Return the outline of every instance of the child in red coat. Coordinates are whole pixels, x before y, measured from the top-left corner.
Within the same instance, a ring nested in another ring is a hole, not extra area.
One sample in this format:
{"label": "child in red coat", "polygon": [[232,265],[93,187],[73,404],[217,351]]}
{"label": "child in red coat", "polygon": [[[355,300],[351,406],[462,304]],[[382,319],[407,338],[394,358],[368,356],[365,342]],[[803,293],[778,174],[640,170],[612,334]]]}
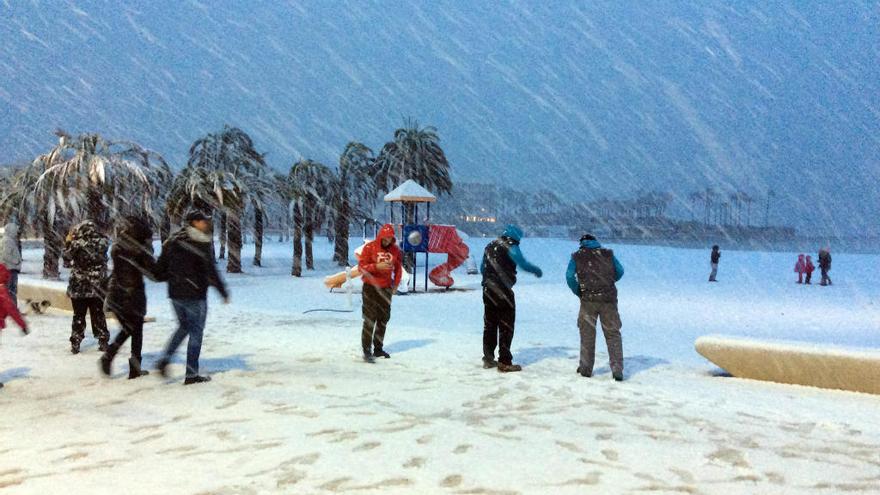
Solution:
{"label": "child in red coat", "polygon": [[805,264],[805,272],[806,276],[805,279],[805,284],[811,284],[811,276],[815,268],[810,255],[807,254]]}
{"label": "child in red coat", "polygon": [[799,254],[798,259],[796,263],[794,268],[794,272],[798,273],[798,278],[797,283],[802,285],[803,281],[803,276],[806,270],[806,267],[804,258],[804,254]]}
{"label": "child in red coat", "polygon": [[[10,277],[10,273],[5,265],[0,264],[0,330],[4,329],[6,325],[5,321],[7,317],[11,317],[18,325],[24,334],[29,334],[27,324],[18,310],[15,304],[7,291],[6,284]],[[4,386],[0,383],[0,389]]]}

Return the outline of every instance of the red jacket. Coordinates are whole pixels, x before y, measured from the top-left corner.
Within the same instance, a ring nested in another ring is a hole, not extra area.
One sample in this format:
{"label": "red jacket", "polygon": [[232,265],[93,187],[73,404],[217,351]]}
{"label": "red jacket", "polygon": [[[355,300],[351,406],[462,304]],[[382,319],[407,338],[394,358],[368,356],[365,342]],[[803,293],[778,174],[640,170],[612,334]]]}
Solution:
{"label": "red jacket", "polygon": [[805,271],[807,274],[811,274],[815,269],[815,267],[812,261],[811,256],[807,256],[806,258],[805,267]]}
{"label": "red jacket", "polygon": [[5,265],[0,264],[0,329],[4,329],[6,325],[5,321],[7,317],[11,317],[18,325],[23,330],[27,330],[27,325],[17,308],[7,290],[6,285],[10,277],[10,273]]}
{"label": "red jacket", "polygon": [[[380,229],[377,239],[366,244],[361,253],[358,263],[363,278],[363,282],[379,288],[397,288],[401,280],[402,274],[402,256],[394,236],[394,229],[390,224],[386,224]],[[383,261],[392,263],[392,270],[379,271],[375,265]],[[382,248],[381,239],[391,239],[391,244],[386,248]]]}

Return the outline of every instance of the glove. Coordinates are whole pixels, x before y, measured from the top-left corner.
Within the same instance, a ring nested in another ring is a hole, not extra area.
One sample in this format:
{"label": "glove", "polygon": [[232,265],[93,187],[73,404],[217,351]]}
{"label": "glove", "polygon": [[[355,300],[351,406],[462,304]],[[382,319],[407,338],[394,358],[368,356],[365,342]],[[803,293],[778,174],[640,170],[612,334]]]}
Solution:
{"label": "glove", "polygon": [[542,270],[540,268],[536,268],[534,274],[537,278],[541,278],[543,274]]}
{"label": "glove", "polygon": [[26,325],[25,327],[21,329],[23,335],[28,335],[30,332],[29,328]]}

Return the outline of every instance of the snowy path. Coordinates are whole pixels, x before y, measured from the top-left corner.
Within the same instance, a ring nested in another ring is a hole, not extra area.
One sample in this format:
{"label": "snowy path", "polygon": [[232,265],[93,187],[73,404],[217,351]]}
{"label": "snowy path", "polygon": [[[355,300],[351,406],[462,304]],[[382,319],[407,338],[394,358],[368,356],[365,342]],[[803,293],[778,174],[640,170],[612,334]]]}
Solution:
{"label": "snowy path", "polygon": [[[97,371],[98,352],[90,338],[79,356],[67,353],[68,318],[56,316],[33,318],[34,334],[20,339],[13,330],[4,332],[0,349],[0,380],[8,383],[0,394],[0,494],[25,493],[160,493],[206,494],[378,492],[387,493],[804,493],[875,492],[880,490],[880,428],[876,421],[880,397],[714,377],[711,366],[692,356],[692,336],[704,322],[714,331],[773,332],[784,338],[824,333],[837,343],[870,344],[877,336],[877,291],[862,279],[844,276],[847,257],[841,254],[836,291],[743,281],[749,272],[732,270],[707,296],[681,262],[685,250],[620,247],[629,285],[621,285],[628,381],[612,382],[603,350],[597,353],[597,377],[588,380],[575,375],[576,332],[571,331],[576,305],[552,263],[565,259],[564,242],[543,241],[553,253],[542,258],[549,274],[540,280],[523,277],[514,354],[526,366],[522,374],[502,375],[479,368],[480,308],[478,291],[397,297],[387,340],[392,359],[368,366],[358,359],[359,314],[301,313],[307,308],[344,306],[344,297],[320,290],[320,274],[294,281],[285,275],[286,250],[270,251],[269,267],[259,274],[231,277],[233,305],[221,306],[212,299],[201,366],[215,378],[209,385],[181,387],[182,352],[172,367],[173,381],[150,376],[136,381],[124,380],[124,361],[119,359],[114,380],[101,379]],[[150,310],[159,320],[146,326],[146,363],[152,363],[174,323],[160,286],[152,286]],[[779,255],[729,253],[749,260],[766,272]],[[639,267],[658,256],[676,265],[646,276]],[[734,310],[763,294],[772,296],[775,303]],[[811,306],[830,310],[810,326]],[[804,316],[767,318],[772,313],[797,313],[805,298]],[[857,259],[877,268],[877,256]],[[476,278],[462,277],[462,286],[474,286]],[[537,252],[527,240],[524,253]]]}

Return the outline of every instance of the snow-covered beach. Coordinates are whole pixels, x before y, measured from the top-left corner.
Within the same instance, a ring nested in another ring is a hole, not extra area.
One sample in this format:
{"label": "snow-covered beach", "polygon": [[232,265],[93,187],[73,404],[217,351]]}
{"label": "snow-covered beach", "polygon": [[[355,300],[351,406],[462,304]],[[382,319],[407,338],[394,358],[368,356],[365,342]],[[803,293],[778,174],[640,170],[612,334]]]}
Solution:
{"label": "snow-covered beach", "polygon": [[[183,357],[179,351],[168,382],[152,375],[135,381],[125,380],[124,360],[117,361],[113,380],[98,373],[96,342],[87,338],[80,356],[68,353],[69,316],[31,316],[33,334],[20,339],[15,328],[3,332],[0,354],[0,380],[7,384],[0,394],[0,493],[167,493],[200,494],[377,492],[388,493],[806,493],[875,492],[880,490],[880,430],[876,418],[880,397],[727,378],[692,350],[695,337],[711,332],[880,348],[880,291],[875,282],[880,256],[835,253],[832,287],[798,286],[792,272],[794,253],[724,252],[717,284],[708,284],[708,251],[640,246],[612,246],[627,270],[619,286],[627,381],[611,381],[603,339],[599,337],[596,377],[577,376],[577,300],[564,284],[564,269],[575,242],[526,238],[522,252],[545,271],[541,280],[523,273],[517,286],[517,322],[513,353],[523,372],[503,375],[480,367],[482,314],[478,277],[455,271],[457,291],[395,296],[386,347],[393,357],[370,366],[359,359],[360,297],[355,289],[353,313],[303,312],[315,308],[346,309],[346,294],[326,292],[322,276],[338,271],[330,264],[330,245],[317,241],[317,270],[298,280],[289,276],[289,244],[268,243],[263,268],[228,277],[233,303],[225,307],[212,294],[201,367],[215,378],[210,384],[182,387]],[[163,285],[149,284],[149,313],[158,319],[145,328],[145,362],[150,367],[175,324]],[[32,277],[38,267],[40,251],[27,251],[24,277]],[[487,240],[471,239],[471,251],[478,254]]]}

